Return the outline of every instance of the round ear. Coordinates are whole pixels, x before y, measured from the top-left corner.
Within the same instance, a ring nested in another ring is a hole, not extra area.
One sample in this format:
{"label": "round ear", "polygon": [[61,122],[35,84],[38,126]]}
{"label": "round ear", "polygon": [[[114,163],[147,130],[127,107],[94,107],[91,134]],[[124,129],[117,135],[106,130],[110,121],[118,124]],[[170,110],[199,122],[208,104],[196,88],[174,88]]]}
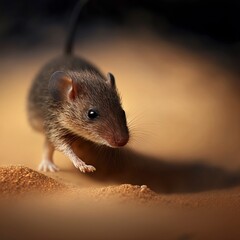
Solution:
{"label": "round ear", "polygon": [[116,89],[115,78],[113,74],[109,72],[107,75],[107,83],[114,89]]}
{"label": "round ear", "polygon": [[51,95],[54,99],[58,101],[63,100],[74,100],[77,94],[77,90],[76,85],[70,76],[68,76],[65,72],[59,71],[53,73],[49,81],[49,83],[48,88]]}

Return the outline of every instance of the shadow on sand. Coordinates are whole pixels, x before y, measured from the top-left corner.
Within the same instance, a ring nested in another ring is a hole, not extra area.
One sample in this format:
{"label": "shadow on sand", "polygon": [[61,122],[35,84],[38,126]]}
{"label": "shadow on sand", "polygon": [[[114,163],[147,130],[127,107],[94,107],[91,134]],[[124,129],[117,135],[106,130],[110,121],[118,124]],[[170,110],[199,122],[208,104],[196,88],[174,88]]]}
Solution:
{"label": "shadow on sand", "polygon": [[240,185],[240,172],[231,172],[219,167],[215,167],[210,165],[201,163],[201,161],[196,161],[193,163],[181,163],[167,162],[167,159],[162,159],[140,154],[128,148],[122,149],[113,149],[106,147],[102,147],[99,149],[90,142],[76,142],[74,147],[76,154],[86,160],[87,163],[96,166],[97,171],[92,174],[86,175],[98,181],[134,184],[141,185],[146,185],[153,190],[160,193],[186,193],[203,191],[233,187],[234,186]]}

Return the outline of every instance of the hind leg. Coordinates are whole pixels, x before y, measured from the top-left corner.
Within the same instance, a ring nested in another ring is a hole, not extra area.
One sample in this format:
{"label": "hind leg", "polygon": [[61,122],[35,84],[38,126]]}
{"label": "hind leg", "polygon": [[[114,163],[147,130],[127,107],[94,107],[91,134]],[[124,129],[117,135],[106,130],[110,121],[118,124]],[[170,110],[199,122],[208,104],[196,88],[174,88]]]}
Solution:
{"label": "hind leg", "polygon": [[40,171],[48,172],[46,171],[54,172],[59,171],[59,169],[53,162],[53,156],[54,150],[55,150],[53,145],[46,139],[44,145],[42,160],[38,168],[39,172]]}

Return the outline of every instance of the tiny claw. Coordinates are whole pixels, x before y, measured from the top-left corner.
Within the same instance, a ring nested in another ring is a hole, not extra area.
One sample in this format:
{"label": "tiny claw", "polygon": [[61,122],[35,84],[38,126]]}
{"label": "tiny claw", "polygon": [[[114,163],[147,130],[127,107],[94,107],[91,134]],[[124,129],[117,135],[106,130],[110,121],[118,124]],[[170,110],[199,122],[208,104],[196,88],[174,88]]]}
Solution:
{"label": "tiny claw", "polygon": [[80,166],[79,169],[81,172],[85,173],[85,168],[82,166]]}
{"label": "tiny claw", "polygon": [[96,170],[96,168],[90,165],[88,167],[90,168],[88,169],[90,173],[91,172],[97,171]]}

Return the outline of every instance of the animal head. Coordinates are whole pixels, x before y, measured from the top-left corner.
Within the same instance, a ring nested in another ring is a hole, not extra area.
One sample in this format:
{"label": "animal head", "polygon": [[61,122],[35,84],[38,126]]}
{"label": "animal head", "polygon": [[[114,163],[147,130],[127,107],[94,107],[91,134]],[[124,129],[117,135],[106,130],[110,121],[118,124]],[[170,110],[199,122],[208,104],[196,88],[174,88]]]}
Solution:
{"label": "animal head", "polygon": [[129,139],[129,133],[125,113],[122,107],[119,95],[116,86],[114,77],[110,72],[105,79],[100,73],[87,70],[79,72],[70,71],[66,72],[55,72],[51,77],[49,84],[49,91],[54,100],[60,102],[64,111],[59,111],[59,121],[65,128],[78,135],[96,143],[106,145],[112,147],[120,147],[126,145]]}

